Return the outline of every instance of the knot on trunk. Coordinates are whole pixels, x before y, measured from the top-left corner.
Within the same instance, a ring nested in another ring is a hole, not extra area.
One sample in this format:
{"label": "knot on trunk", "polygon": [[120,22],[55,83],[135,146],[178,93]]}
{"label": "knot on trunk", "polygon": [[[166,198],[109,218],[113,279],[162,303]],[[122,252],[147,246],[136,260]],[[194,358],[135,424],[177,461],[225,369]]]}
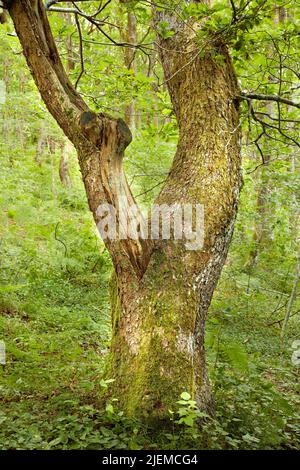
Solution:
{"label": "knot on trunk", "polygon": [[85,136],[94,144],[99,148],[106,147],[110,144],[110,148],[114,148],[116,154],[123,155],[126,148],[132,141],[132,135],[130,130],[125,121],[119,118],[117,120],[106,114],[100,114],[90,111],[85,111],[80,116],[80,125]]}

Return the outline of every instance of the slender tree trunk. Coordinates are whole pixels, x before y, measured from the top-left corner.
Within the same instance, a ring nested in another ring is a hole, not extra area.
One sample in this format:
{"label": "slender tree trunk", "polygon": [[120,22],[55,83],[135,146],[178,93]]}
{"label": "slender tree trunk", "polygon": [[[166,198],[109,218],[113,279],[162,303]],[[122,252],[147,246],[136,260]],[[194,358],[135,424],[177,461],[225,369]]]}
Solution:
{"label": "slender tree trunk", "polygon": [[[157,98],[158,86],[157,86],[154,81],[152,87],[153,91],[154,111],[154,115],[149,115],[147,121],[148,125],[151,124],[151,120],[153,119],[153,125],[157,128],[159,128],[160,124],[158,113]],[[156,59],[157,54],[155,50],[148,58],[149,62],[148,69],[148,77],[154,78],[154,70]]]}
{"label": "slender tree trunk", "polygon": [[270,159],[270,155],[265,155],[265,165],[262,166],[259,173],[259,180],[257,192],[256,214],[252,239],[253,241],[253,247],[250,252],[250,256],[247,262],[248,265],[253,267],[257,262],[259,254],[264,247],[271,241],[270,219],[271,216],[270,211],[270,206],[269,201],[270,189],[268,169],[268,163]]}
{"label": "slender tree trunk", "polygon": [[271,191],[270,184],[270,179],[268,171],[268,164],[270,160],[270,156],[266,154],[265,159],[265,165],[262,166],[261,171],[260,183],[258,192],[257,201],[257,215],[255,232],[256,238],[256,244],[261,247],[266,245],[270,241],[271,237],[270,218],[271,217],[270,210],[270,204],[269,200]]}
{"label": "slender tree trunk", "polygon": [[42,165],[43,159],[47,145],[47,141],[46,124],[45,120],[42,120],[41,123],[38,135],[35,156],[35,162],[40,166]]}
{"label": "slender tree trunk", "polygon": [[[61,183],[67,188],[69,188],[72,186],[71,181],[69,167],[69,155],[71,151],[72,146],[71,142],[66,138],[61,145],[61,156],[59,164],[59,174]],[[66,45],[67,51],[67,58],[66,71],[68,76],[75,68],[75,58],[73,46],[72,35],[68,33]],[[72,19],[69,13],[64,13],[62,16],[64,17],[68,25],[72,25]]]}
{"label": "slender tree trunk", "polygon": [[[142,239],[104,239],[115,266],[116,278],[112,291],[113,336],[108,374],[115,380],[112,392],[128,414],[157,418],[165,417],[183,389],[189,391],[203,409],[212,410],[212,401],[205,361],[204,343],[205,323],[212,295],[226,257],[233,230],[241,184],[240,159],[239,104],[236,98],[239,92],[231,61],[224,45],[210,41],[210,46],[200,54],[198,40],[193,31],[193,21],[184,24],[176,17],[160,10],[154,12],[156,22],[168,21],[175,34],[167,40],[159,39],[162,65],[179,127],[179,139],[177,151],[166,183],[156,202],[160,204],[203,204],[205,213],[205,232],[203,248],[197,251],[186,250],[184,240],[159,240],[155,243]],[[69,81],[61,64],[50,30],[42,1],[38,0],[38,9],[34,12],[32,0],[20,0],[12,3],[9,8],[28,63],[41,94],[49,110],[77,149],[80,166],[91,211],[97,224],[102,220],[98,210],[100,203],[108,203],[126,210],[135,203],[122,168],[122,160],[125,149],[132,139],[125,122],[107,115],[92,113]],[[136,221],[142,220],[138,211]]]}
{"label": "slender tree trunk", "polygon": [[[123,39],[129,44],[137,45],[137,24],[135,14],[131,11],[127,11],[127,25],[125,34],[123,34]],[[132,98],[129,104],[125,108],[125,121],[131,130],[134,135],[136,127],[136,111],[135,100],[136,99]],[[124,50],[124,62],[127,69],[131,71],[136,72],[135,48],[125,47]]]}
{"label": "slender tree trunk", "polygon": [[71,179],[69,171],[69,156],[71,149],[71,144],[69,140],[65,138],[65,140],[61,145],[61,155],[59,168],[59,172],[60,180],[63,186],[67,187],[65,188],[69,188],[72,186],[71,181]]}
{"label": "slender tree trunk", "polygon": [[[68,74],[73,71],[74,71],[75,67],[75,58],[74,49],[73,45],[72,34],[68,34],[66,43],[67,55],[67,63],[66,70]],[[72,25],[72,18],[70,14],[69,13],[65,13],[62,15],[65,19],[68,25]]]}
{"label": "slender tree trunk", "polygon": [[[253,233],[253,238],[254,246],[250,253],[249,265],[254,266],[257,262],[260,251],[271,241],[271,234],[270,221],[271,215],[269,201],[269,196],[271,192],[270,183],[270,179],[268,173],[268,164],[270,160],[270,155],[266,154],[264,157],[264,164],[260,170],[260,179],[257,196],[257,216],[255,220],[255,225]],[[286,11],[284,7],[276,7],[275,12],[275,18],[274,20],[275,24],[284,22],[286,18]],[[272,102],[262,103],[267,109],[267,114],[272,115],[274,110],[274,106]],[[271,81],[273,77],[269,77],[269,81]]]}

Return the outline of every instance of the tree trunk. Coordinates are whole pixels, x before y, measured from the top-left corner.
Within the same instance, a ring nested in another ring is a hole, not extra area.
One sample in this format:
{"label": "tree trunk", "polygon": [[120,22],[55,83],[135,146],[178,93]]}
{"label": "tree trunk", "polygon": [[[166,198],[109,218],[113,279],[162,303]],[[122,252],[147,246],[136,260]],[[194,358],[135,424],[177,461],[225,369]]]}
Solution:
{"label": "tree trunk", "polygon": [[[200,407],[210,410],[212,403],[205,362],[204,343],[204,331],[208,308],[227,253],[232,233],[241,181],[240,167],[238,103],[234,99],[237,93],[237,83],[226,48],[216,44],[214,53],[206,52],[201,58],[189,29],[168,16],[177,33],[172,40],[160,41],[161,59],[180,130],[178,149],[166,184],[157,200],[158,204],[189,203],[203,203],[205,210],[205,241],[203,250],[188,252],[181,243],[157,243],[143,278],[139,282],[118,277],[118,296],[114,293],[112,359],[111,377],[116,379],[114,389],[127,411],[133,415],[139,410],[146,414],[165,415],[184,389],[189,391],[196,399]],[[223,62],[218,63],[213,54],[222,54]]]}
{"label": "tree trunk", "polygon": [[[265,246],[270,240],[270,221],[269,198],[270,188],[268,172],[268,168],[264,165],[261,170],[260,186],[258,191],[257,202],[257,217],[255,233],[256,233],[256,244],[260,246]],[[265,162],[267,166],[270,159],[270,155],[265,155]]]}
{"label": "tree trunk", "polygon": [[[66,68],[67,74],[70,74],[75,68],[75,58],[74,49],[73,45],[72,34],[68,34],[67,37],[66,43],[67,55],[67,61]],[[64,17],[66,22],[68,25],[72,25],[72,18],[70,14],[65,12],[62,16]]]}
{"label": "tree trunk", "polygon": [[[69,169],[69,156],[71,152],[72,148],[71,142],[66,138],[61,144],[61,156],[59,164],[59,174],[62,185],[69,189],[72,185]],[[66,74],[67,72],[68,77],[75,68],[75,59],[73,47],[72,34],[68,34],[66,43],[67,53]],[[66,13],[62,15],[68,25],[72,25],[72,19],[70,14]]]}
{"label": "tree trunk", "polygon": [[[226,257],[233,230],[241,184],[240,159],[239,104],[236,98],[239,92],[233,68],[225,46],[211,40],[208,48],[200,51],[192,18],[189,24],[182,23],[178,18],[162,11],[156,11],[155,22],[168,21],[175,34],[167,40],[159,39],[161,60],[179,127],[179,139],[177,151],[166,183],[156,202],[158,204],[203,204],[205,213],[204,246],[198,250],[186,250],[184,240],[144,240],[142,236],[137,240],[104,238],[113,260],[116,274],[112,294],[113,334],[108,375],[115,379],[112,392],[128,415],[145,415],[148,419],[165,417],[183,390],[190,392],[202,409],[212,410],[212,397],[206,370],[204,344],[205,322],[212,295]],[[116,207],[122,202],[122,210],[126,210],[135,203],[122,168],[124,150],[131,140],[130,131],[123,121],[104,114],[92,113],[67,78],[56,49],[41,0],[38,1],[38,11],[34,13],[32,0],[21,0],[11,4],[9,9],[29,65],[41,94],[50,111],[76,148],[90,207],[97,224],[103,219],[98,210],[100,203],[109,203]],[[142,221],[142,216],[138,211],[135,222]],[[116,215],[120,221],[120,210]]]}
{"label": "tree trunk", "polygon": [[61,145],[61,155],[59,167],[59,172],[60,180],[63,186],[67,187],[65,188],[69,188],[72,186],[70,174],[69,169],[69,156],[71,149],[71,142],[66,139]]}
{"label": "tree trunk", "polygon": [[[123,40],[129,44],[137,45],[137,25],[136,18],[134,13],[128,10],[127,15],[127,26],[125,34],[123,32]],[[136,99],[132,98],[129,104],[125,108],[125,121],[131,130],[134,135],[136,127],[136,113],[135,100]],[[124,62],[127,69],[136,72],[135,53],[135,48],[125,47],[124,50]]]}
{"label": "tree trunk", "polygon": [[[153,81],[152,87],[153,91],[152,98],[154,102],[154,114],[153,116],[153,112],[147,116],[147,123],[148,125],[152,124],[152,118],[153,120],[153,125],[157,128],[161,127],[160,126],[160,122],[158,113],[157,98],[158,87],[156,83],[154,82]],[[150,77],[154,79],[154,70],[156,59],[156,50],[149,55],[148,59],[149,63],[148,68],[148,76],[150,79]]]}
{"label": "tree trunk", "polygon": [[44,155],[47,147],[47,141],[48,139],[46,129],[46,124],[45,120],[42,120],[41,123],[38,135],[36,148],[35,157],[35,161],[39,167],[40,165],[41,167],[43,160]]}
{"label": "tree trunk", "polygon": [[265,164],[261,167],[259,175],[260,175],[259,185],[257,189],[256,218],[255,216],[253,235],[252,238],[253,242],[253,246],[250,252],[247,264],[250,267],[254,267],[258,260],[259,254],[267,244],[271,241],[270,212],[270,208],[269,199],[271,190],[269,181],[268,166],[270,159],[269,155],[264,155]]}

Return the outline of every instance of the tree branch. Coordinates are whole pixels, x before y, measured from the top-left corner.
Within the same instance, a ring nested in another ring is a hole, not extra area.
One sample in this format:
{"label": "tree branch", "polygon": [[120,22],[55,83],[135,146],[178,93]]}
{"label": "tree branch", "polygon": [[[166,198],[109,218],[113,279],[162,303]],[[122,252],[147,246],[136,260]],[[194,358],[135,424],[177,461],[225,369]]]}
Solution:
{"label": "tree branch", "polygon": [[237,97],[244,100],[254,100],[252,99],[263,101],[273,101],[279,103],[281,103],[300,109],[300,103],[284,98],[280,96],[263,94],[251,93],[242,93]]}

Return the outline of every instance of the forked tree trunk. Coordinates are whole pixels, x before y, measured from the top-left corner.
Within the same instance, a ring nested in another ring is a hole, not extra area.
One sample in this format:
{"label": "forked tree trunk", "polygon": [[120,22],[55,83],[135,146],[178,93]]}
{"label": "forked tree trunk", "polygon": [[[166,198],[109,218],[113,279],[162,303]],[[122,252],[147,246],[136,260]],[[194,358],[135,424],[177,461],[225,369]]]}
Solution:
{"label": "forked tree trunk", "polygon": [[[210,40],[209,47],[201,52],[194,31],[198,26],[192,21],[186,26],[172,16],[160,11],[155,13],[156,21],[168,21],[175,34],[172,38],[160,41],[161,60],[180,131],[178,147],[168,179],[156,202],[160,204],[203,204],[205,213],[205,233],[203,249],[196,251],[187,250],[183,241],[167,240],[153,243],[147,240],[105,240],[115,266],[116,278],[112,294],[113,335],[108,375],[115,380],[112,391],[128,414],[156,417],[165,416],[183,390],[189,391],[203,409],[211,410],[212,401],[205,361],[204,342],[205,322],[212,295],[225,260],[232,234],[241,183],[239,134],[238,88],[231,62],[225,47]],[[83,178],[91,210],[97,223],[102,219],[97,211],[99,204],[106,202],[117,206],[122,197],[123,205],[130,207],[134,201],[122,169],[122,158],[131,136],[126,124],[107,115],[90,112],[65,75],[52,38],[42,2],[38,1],[38,14],[34,13],[32,0],[21,0],[11,4],[10,11],[27,60],[41,94],[48,108],[77,149]]]}

